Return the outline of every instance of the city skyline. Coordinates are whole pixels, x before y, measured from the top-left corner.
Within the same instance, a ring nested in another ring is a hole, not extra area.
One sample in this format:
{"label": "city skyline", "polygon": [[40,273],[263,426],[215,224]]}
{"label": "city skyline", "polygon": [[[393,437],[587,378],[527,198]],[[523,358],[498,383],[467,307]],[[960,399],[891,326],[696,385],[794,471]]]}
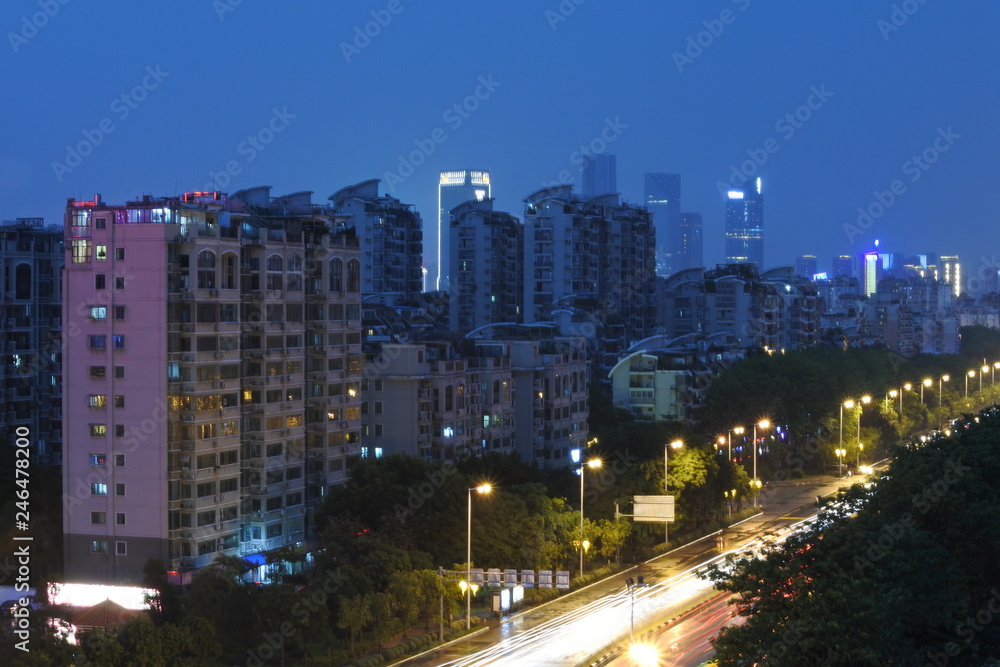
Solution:
{"label": "city skyline", "polygon": [[[983,191],[999,176],[988,149],[1000,136],[991,120],[1000,105],[996,90],[981,83],[980,63],[995,61],[999,48],[990,37],[1000,23],[1000,8],[982,1],[958,6],[919,4],[906,13],[891,4],[853,2],[835,7],[772,7],[740,0],[710,8],[695,2],[607,7],[593,3],[507,3],[504,8],[444,2],[431,7],[403,1],[350,7],[290,6],[277,15],[269,8],[223,0],[168,17],[142,5],[113,13],[117,39],[83,41],[78,37],[108,30],[101,12],[63,5],[50,17],[35,3],[11,3],[0,11],[8,45],[3,80],[9,91],[33,91],[32,104],[12,104],[0,157],[5,219],[40,216],[57,224],[66,198],[124,200],[143,192],[162,197],[199,189],[240,190],[269,184],[277,194],[307,188],[325,196],[366,179],[381,178],[383,192],[415,206],[428,228],[435,218],[437,173],[467,164],[492,171],[498,209],[523,216],[522,198],[546,184],[569,182],[582,192],[582,168],[590,154],[615,154],[623,200],[641,203],[643,173],[661,171],[684,176],[684,209],[703,214],[705,265],[724,261],[724,191],[736,179],[761,177],[768,196],[768,240],[764,266],[791,265],[798,254],[817,254],[823,271],[830,255],[860,253],[874,238],[909,255],[930,248],[964,257],[970,279],[991,262],[1000,235]],[[201,45],[196,55],[145,37],[148,25],[163,33],[179,32]],[[752,76],[732,77],[733,66],[756,53]],[[591,38],[603,47],[579,54],[570,47]],[[246,36],[254,33],[286,46],[280,52]],[[419,69],[436,72],[434,77],[412,77]]]}

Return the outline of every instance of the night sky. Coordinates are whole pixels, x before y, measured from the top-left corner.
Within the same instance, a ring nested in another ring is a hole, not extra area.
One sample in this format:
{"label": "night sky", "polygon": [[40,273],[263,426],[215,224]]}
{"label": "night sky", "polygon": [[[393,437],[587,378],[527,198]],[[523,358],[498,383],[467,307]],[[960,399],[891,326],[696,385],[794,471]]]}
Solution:
{"label": "night sky", "polygon": [[[224,191],[271,184],[274,196],[309,189],[320,203],[343,186],[381,177],[383,190],[418,208],[428,226],[436,217],[436,180],[439,169],[491,169],[497,208],[522,216],[522,198],[547,183],[580,178],[581,145],[617,155],[619,189],[627,201],[641,203],[644,171],[682,173],[682,209],[705,215],[705,263],[723,262],[723,200],[718,187],[740,173],[764,179],[766,265],[791,264],[797,254],[816,253],[823,271],[834,254],[863,251],[878,237],[883,251],[959,253],[967,276],[975,276],[984,262],[1000,262],[1000,222],[994,198],[998,182],[1000,3],[983,0],[965,2],[849,0],[839,2],[528,0],[384,0],[276,3],[259,0],[185,0],[163,3],[68,0],[7,0],[0,7],[4,131],[0,143],[0,219],[38,216],[60,223],[67,196],[121,203],[142,194],[169,195],[215,186]],[[859,206],[874,214],[857,225]]]}

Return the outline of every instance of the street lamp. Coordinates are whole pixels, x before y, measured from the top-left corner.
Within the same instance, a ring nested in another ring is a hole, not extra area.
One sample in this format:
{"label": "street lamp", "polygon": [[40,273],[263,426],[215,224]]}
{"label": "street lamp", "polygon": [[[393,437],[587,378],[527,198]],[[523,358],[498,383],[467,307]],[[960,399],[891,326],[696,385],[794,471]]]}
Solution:
{"label": "street lamp", "polygon": [[981,372],[979,378],[980,380],[979,385],[979,390],[982,391],[982,387],[983,375],[990,370],[990,366],[985,365],[981,367]]}
{"label": "street lamp", "polygon": [[[843,456],[839,453],[843,451],[843,412],[844,408],[853,409],[854,405],[854,401],[849,399],[840,404],[840,415],[839,438],[839,445],[837,451],[839,456]],[[841,463],[841,467],[839,476],[842,476],[842,461]]]}
{"label": "street lamp", "polygon": [[[754,484],[759,489],[761,485],[757,479],[757,430],[758,426],[763,430],[769,429],[771,425],[769,420],[764,419],[754,424],[753,453],[753,476]],[[755,508],[758,504],[758,499],[755,495],[754,504]]]}
{"label": "street lamp", "polygon": [[741,435],[745,432],[745,428],[741,426],[737,426],[732,428],[728,429],[729,456],[730,463],[733,460],[732,455],[732,451],[731,438],[733,433],[736,433],[737,435]]}
{"label": "street lamp", "polygon": [[839,466],[839,471],[838,476],[841,477],[843,476],[842,470],[843,464],[843,458],[846,454],[846,450],[841,447],[835,450],[835,452],[838,456]]}
{"label": "street lamp", "polygon": [[856,466],[860,471],[860,454],[863,450],[864,449],[864,445],[863,444],[859,442],[858,445],[857,457],[856,462]]}
{"label": "street lamp", "polygon": [[924,402],[924,388],[932,385],[932,379],[926,377],[921,384],[921,391],[920,396],[921,396],[920,400],[922,405]]}
{"label": "street lamp", "polygon": [[968,398],[968,379],[971,377],[975,377],[977,371],[973,370],[969,370],[966,375],[965,382],[965,398]]}
{"label": "street lamp", "polygon": [[[680,440],[676,440],[664,445],[664,474],[665,478],[664,482],[665,486],[665,495],[669,495],[668,482],[668,453],[670,448],[677,449],[683,446],[683,442]],[[669,546],[669,522],[665,522],[665,546]]]}
{"label": "street lamp", "polygon": [[941,407],[943,398],[942,389],[942,382],[950,381],[950,376],[946,374],[939,378],[939,391],[938,395],[939,399],[939,408]]}
{"label": "street lamp", "polygon": [[467,537],[467,577],[468,583],[465,587],[466,599],[466,619],[467,629],[471,629],[471,598],[473,586],[471,575],[472,564],[471,557],[471,537],[472,515],[472,492],[475,491],[480,494],[487,494],[491,492],[492,488],[490,484],[484,484],[476,487],[469,487],[468,492]]}
{"label": "street lamp", "polygon": [[886,395],[886,400],[885,405],[886,413],[888,410],[889,398],[895,399],[899,393],[896,389],[889,391]]}
{"label": "street lamp", "polygon": [[995,385],[995,370],[1000,367],[1000,362],[995,362],[993,365],[991,373],[991,386]]}
{"label": "street lamp", "polygon": [[580,473],[580,574],[582,577],[584,565],[584,552],[585,554],[584,539],[584,472],[587,467],[594,468],[600,468],[603,461],[599,458],[593,458],[581,464]]}

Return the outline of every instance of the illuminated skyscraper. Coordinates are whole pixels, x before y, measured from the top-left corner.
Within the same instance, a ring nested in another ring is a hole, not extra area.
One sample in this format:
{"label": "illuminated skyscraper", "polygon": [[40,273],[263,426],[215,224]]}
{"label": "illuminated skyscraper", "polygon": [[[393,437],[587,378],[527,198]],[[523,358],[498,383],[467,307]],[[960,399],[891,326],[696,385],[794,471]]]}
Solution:
{"label": "illuminated skyscraper", "polygon": [[727,192],[726,215],[726,258],[728,263],[741,263],[754,262],[759,270],[763,270],[763,226],[764,210],[760,179],[758,177],[754,187],[749,184],[739,188],[732,188]]}
{"label": "illuminated skyscraper", "polygon": [[653,216],[656,238],[656,257],[657,275],[668,276],[677,271],[699,265],[701,262],[685,264],[682,257],[682,219],[680,199],[681,189],[681,178],[679,174],[656,173],[645,173],[644,178],[644,200],[647,208]]}
{"label": "illuminated skyscraper", "polygon": [[879,256],[877,252],[872,251],[865,253],[863,257],[864,285],[864,292],[866,296],[871,296],[875,293],[877,288]]}
{"label": "illuminated skyscraper", "polygon": [[448,285],[449,269],[448,265],[449,245],[448,235],[451,217],[450,210],[467,201],[481,201],[491,198],[491,181],[489,171],[483,170],[440,171],[438,194],[438,212],[437,227],[433,239],[435,250],[432,256],[436,264],[429,267],[432,282],[431,288],[435,290],[445,289]]}

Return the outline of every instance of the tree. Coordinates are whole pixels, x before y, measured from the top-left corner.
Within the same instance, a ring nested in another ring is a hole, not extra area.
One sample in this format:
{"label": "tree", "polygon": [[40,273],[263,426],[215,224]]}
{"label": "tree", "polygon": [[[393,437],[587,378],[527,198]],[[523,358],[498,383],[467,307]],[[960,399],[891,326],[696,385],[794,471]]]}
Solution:
{"label": "tree", "polygon": [[371,595],[358,595],[352,596],[341,601],[340,615],[338,619],[338,627],[349,631],[350,635],[352,654],[356,649],[356,642],[363,630],[373,619],[371,604]]}
{"label": "tree", "polygon": [[411,571],[406,572],[398,571],[390,575],[387,592],[391,595],[391,608],[401,624],[404,638],[407,631],[416,621],[420,612],[420,602],[419,598],[421,582],[418,573]]}

